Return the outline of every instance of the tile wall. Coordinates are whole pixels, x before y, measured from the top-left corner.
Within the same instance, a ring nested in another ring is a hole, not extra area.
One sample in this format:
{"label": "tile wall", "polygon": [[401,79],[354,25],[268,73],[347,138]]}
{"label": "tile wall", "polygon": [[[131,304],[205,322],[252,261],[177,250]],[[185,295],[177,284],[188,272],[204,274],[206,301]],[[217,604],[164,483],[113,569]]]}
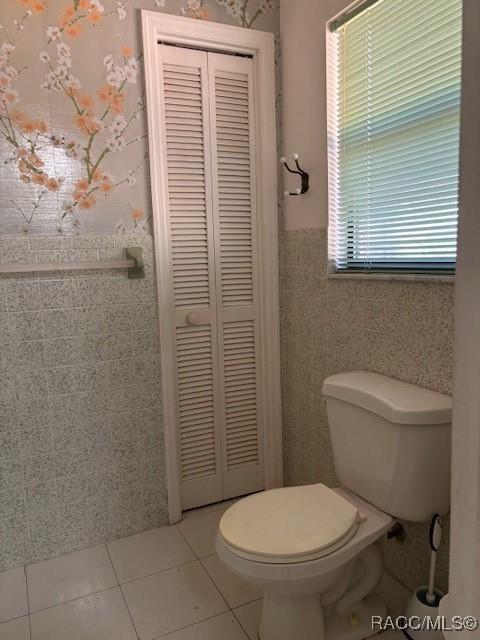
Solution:
{"label": "tile wall", "polygon": [[0,518],[0,570],[48,557],[167,523],[157,312],[151,237],[4,237],[0,239],[0,263],[99,259],[123,255],[122,247],[144,245],[148,276],[142,280],[129,280],[124,271],[55,272],[0,276]]}
{"label": "tile wall", "polygon": [[[143,280],[128,280],[123,271],[28,274],[0,278],[0,570],[49,557],[167,523],[167,517],[156,306],[151,238],[135,236],[89,237],[3,237],[0,241],[0,262],[98,259],[122,255],[122,247],[144,244],[148,276]],[[332,485],[336,483],[321,387],[325,376],[341,371],[365,368],[450,394],[453,360],[453,288],[451,284],[326,279],[327,231],[318,228],[281,233],[281,253],[283,420],[286,482],[291,485],[319,481]],[[425,526],[406,524],[408,536],[405,543],[385,543],[386,567],[411,588],[427,580],[428,545]],[[447,584],[447,546],[440,557],[439,579],[441,587]]]}
{"label": "tile wall", "polygon": [[[286,231],[281,235],[282,353],[284,457],[286,481],[289,485],[321,481],[331,485],[336,483],[325,411],[321,393],[322,382],[326,376],[343,371],[362,369],[374,371],[445,393],[451,393],[453,360],[453,284],[436,283],[343,279],[326,279],[327,239],[326,228]],[[405,523],[408,536],[404,543],[393,541],[385,543],[386,565],[389,571],[412,589],[428,581],[428,526]],[[447,578],[448,550],[446,543],[440,556],[439,583],[445,589]]]}

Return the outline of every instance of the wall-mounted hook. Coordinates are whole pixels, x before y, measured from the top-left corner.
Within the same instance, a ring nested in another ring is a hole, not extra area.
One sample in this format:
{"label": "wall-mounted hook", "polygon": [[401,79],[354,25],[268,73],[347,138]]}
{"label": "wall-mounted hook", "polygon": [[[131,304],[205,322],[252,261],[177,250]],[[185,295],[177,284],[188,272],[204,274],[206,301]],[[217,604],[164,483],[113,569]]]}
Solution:
{"label": "wall-mounted hook", "polygon": [[280,161],[290,173],[299,175],[301,178],[301,187],[297,188],[295,192],[284,191],[284,196],[293,196],[302,195],[306,193],[309,189],[309,174],[302,169],[298,161],[299,157],[297,153],[293,153],[293,158],[297,169],[292,169],[288,166],[287,161],[285,157],[281,157]]}

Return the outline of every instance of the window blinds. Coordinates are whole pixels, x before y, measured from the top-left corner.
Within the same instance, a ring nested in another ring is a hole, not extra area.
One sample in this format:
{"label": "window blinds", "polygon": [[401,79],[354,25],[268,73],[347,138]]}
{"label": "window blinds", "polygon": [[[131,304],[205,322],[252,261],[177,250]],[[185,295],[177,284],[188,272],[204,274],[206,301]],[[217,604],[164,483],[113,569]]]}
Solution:
{"label": "window blinds", "polygon": [[451,270],[455,268],[458,204],[458,170],[460,119],[462,1],[458,0],[380,0],[335,29],[329,38],[329,133],[330,211],[329,234],[330,256],[337,270],[401,270],[406,271]]}

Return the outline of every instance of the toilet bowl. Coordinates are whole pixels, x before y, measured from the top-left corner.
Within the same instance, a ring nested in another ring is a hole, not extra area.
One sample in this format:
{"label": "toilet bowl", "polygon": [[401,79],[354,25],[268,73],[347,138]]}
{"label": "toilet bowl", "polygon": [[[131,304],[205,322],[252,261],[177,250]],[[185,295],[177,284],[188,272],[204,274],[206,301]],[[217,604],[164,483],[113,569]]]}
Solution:
{"label": "toilet bowl", "polygon": [[374,594],[382,573],[382,557],[378,540],[392,526],[394,517],[416,522],[428,521],[435,512],[443,515],[448,511],[450,492],[450,455],[451,397],[374,373],[358,371],[330,376],[323,385],[336,472],[342,488],[331,489],[322,484],[274,489],[249,496],[232,505],[224,514],[220,522],[216,542],[218,556],[232,572],[261,589],[264,594],[259,632],[259,640],[364,640],[372,635],[371,616],[386,616],[386,605]]}
{"label": "toilet bowl", "polygon": [[371,635],[371,615],[385,616],[385,604],[377,596],[364,601],[374,590],[381,576],[382,566],[381,554],[376,542],[392,525],[392,518],[358,498],[341,489],[330,489],[322,484],[307,486],[277,489],[250,496],[230,507],[221,519],[216,541],[216,549],[220,558],[232,572],[263,591],[264,595],[259,634],[261,640],[290,640],[295,637],[304,640],[345,640],[357,640]]}

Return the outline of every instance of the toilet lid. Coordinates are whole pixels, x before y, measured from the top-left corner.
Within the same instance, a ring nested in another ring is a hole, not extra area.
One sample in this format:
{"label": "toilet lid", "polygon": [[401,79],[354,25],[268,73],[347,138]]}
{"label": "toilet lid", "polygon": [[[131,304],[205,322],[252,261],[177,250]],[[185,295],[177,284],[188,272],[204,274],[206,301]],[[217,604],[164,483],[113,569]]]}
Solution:
{"label": "toilet lid", "polygon": [[249,496],[232,505],[225,513],[220,521],[219,532],[227,544],[247,553],[275,558],[310,555],[331,547],[343,539],[348,540],[352,531],[357,528],[360,518],[358,508],[324,485],[314,485],[274,489]]}

